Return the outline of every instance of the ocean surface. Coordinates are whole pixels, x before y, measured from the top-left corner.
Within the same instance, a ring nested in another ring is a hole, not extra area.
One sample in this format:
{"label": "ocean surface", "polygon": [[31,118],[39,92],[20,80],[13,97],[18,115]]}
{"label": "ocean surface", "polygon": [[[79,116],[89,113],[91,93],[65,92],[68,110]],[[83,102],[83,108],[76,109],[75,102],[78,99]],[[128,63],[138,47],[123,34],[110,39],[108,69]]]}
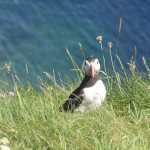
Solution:
{"label": "ocean surface", "polygon": [[[82,64],[83,57],[81,54],[79,43],[82,44],[86,56],[94,55],[99,57],[101,61],[103,55],[107,57],[108,53],[107,42],[112,41],[113,45],[112,51],[113,55],[119,54],[123,62],[126,63],[129,61],[131,55],[131,51],[136,45],[137,51],[137,63],[139,67],[143,68],[142,61],[142,56],[145,56],[148,61],[150,60],[150,0],[114,0],[116,1],[108,0],[0,0],[0,55],[1,77],[6,76],[2,72],[5,64],[10,64],[15,72],[21,80],[36,82],[41,75],[42,77],[42,72],[48,72],[52,73],[54,69],[56,73],[61,75],[62,79],[66,74],[71,76],[72,72],[71,70],[72,66],[65,52],[65,48],[68,48],[78,64]],[[96,36],[101,35],[103,36],[103,51],[99,45],[96,41]],[[119,32],[119,23],[121,19],[121,32]],[[106,61],[109,65],[109,57]]]}

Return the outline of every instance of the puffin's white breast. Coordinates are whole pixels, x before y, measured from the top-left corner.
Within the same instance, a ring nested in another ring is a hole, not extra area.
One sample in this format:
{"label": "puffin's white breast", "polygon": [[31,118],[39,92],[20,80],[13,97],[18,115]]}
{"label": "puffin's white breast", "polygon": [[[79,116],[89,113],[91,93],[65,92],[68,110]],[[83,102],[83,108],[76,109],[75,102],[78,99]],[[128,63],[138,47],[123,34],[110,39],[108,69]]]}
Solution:
{"label": "puffin's white breast", "polygon": [[79,111],[83,112],[89,110],[87,109],[95,108],[101,105],[104,100],[105,100],[106,94],[106,89],[104,84],[102,80],[98,80],[93,86],[89,87],[83,89],[84,97],[82,104],[79,106],[78,111]]}
{"label": "puffin's white breast", "polygon": [[86,88],[84,88],[84,100],[88,102],[86,103],[93,103],[100,104],[104,101],[106,94],[106,89],[104,83],[103,84],[102,80],[98,80],[93,86]]}

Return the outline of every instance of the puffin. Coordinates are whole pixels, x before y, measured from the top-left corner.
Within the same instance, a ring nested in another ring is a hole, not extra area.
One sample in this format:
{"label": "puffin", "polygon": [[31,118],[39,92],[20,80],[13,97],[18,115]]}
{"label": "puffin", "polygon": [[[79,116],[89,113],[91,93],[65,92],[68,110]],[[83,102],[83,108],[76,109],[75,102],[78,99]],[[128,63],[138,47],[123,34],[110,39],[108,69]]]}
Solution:
{"label": "puffin", "polygon": [[65,112],[87,112],[95,109],[101,106],[104,101],[106,97],[106,88],[104,83],[101,79],[99,75],[101,69],[99,59],[95,57],[89,57],[84,61],[83,65],[84,77],[79,86],[72,92],[68,98],[59,109],[62,113],[62,111]]}

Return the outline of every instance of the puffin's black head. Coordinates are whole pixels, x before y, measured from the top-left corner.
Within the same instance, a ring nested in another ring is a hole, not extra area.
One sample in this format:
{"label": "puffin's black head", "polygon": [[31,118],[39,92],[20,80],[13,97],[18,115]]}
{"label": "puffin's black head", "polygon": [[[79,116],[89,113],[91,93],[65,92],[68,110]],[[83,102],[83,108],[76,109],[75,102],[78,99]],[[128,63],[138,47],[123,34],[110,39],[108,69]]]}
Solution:
{"label": "puffin's black head", "polygon": [[88,57],[85,61],[83,68],[84,66],[85,75],[90,76],[93,78],[99,73],[100,69],[100,64],[98,58],[92,57]]}

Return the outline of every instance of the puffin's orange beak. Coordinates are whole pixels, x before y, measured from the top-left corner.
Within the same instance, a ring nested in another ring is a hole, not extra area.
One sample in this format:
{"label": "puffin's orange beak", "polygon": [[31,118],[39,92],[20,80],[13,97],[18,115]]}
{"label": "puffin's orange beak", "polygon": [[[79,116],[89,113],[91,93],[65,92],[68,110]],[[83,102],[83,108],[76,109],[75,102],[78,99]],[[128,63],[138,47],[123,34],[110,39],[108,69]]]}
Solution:
{"label": "puffin's orange beak", "polygon": [[90,68],[91,77],[94,78],[96,73],[95,68],[92,64]]}

